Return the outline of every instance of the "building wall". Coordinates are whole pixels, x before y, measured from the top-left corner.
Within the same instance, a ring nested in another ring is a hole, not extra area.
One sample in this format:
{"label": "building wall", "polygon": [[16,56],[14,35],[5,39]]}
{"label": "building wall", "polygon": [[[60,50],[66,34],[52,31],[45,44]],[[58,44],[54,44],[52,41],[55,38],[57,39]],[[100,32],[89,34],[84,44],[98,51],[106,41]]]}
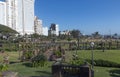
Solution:
{"label": "building wall", "polygon": [[30,34],[34,33],[34,4],[35,0],[5,0],[5,2],[1,2],[0,0],[0,24],[6,25],[11,28],[17,31],[21,34],[26,34],[24,33]]}
{"label": "building wall", "polygon": [[23,13],[24,11],[24,29],[25,33],[31,34],[34,33],[34,0],[23,0],[23,4],[24,8],[23,11],[24,9]]}
{"label": "building wall", "polygon": [[8,26],[13,29],[16,30],[17,22],[17,9],[18,11],[17,6],[17,0],[6,0],[6,8],[7,18],[6,16],[7,20],[6,19],[7,23],[7,27]]}
{"label": "building wall", "polygon": [[22,7],[23,9],[22,4],[22,0],[17,0],[17,6],[16,4],[17,9],[16,7],[17,11],[17,21],[16,30],[21,34],[23,34],[23,20],[24,22],[23,18],[22,13],[23,15],[22,11]]}
{"label": "building wall", "polygon": [[0,24],[6,25],[6,3],[4,2],[0,1]]}

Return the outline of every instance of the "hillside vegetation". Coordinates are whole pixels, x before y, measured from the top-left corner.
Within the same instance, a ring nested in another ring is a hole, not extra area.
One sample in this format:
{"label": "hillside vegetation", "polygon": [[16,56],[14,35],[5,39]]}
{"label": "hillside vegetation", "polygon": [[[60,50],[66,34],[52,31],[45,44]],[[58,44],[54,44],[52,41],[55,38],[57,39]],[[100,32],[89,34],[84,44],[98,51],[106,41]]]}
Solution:
{"label": "hillside vegetation", "polygon": [[0,33],[4,34],[13,33],[18,33],[18,32],[4,25],[1,25],[0,23]]}

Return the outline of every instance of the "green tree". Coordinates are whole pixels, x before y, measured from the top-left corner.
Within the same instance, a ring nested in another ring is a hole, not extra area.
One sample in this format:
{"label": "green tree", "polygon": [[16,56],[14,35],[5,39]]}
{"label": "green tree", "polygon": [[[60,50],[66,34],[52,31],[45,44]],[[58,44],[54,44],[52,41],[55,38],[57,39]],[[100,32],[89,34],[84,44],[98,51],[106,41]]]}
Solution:
{"label": "green tree", "polygon": [[35,33],[30,36],[34,38],[39,38],[41,36],[39,34]]}
{"label": "green tree", "polygon": [[100,38],[101,36],[98,31],[95,32],[91,35],[95,38]]}
{"label": "green tree", "polygon": [[75,30],[75,29],[70,32],[70,33],[73,38],[79,38],[77,37],[81,35],[81,34],[80,30]]}

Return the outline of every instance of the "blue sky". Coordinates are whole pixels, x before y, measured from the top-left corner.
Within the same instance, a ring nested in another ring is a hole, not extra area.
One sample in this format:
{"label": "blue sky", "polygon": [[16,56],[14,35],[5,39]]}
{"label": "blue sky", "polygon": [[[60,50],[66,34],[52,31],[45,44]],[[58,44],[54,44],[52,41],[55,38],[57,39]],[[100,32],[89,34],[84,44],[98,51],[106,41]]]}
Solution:
{"label": "blue sky", "polygon": [[43,20],[43,25],[49,27],[51,23],[54,23],[59,24],[60,30],[73,29],[77,29],[81,30],[82,33],[86,34],[90,34],[96,31],[98,31],[102,34],[107,34],[114,33],[112,34],[116,33],[120,34],[120,0],[36,0],[35,5],[35,15],[39,17],[39,18]]}
{"label": "blue sky", "polygon": [[[50,24],[53,23],[59,24],[60,29],[61,31],[69,29],[71,30],[74,29],[79,29],[82,33],[86,34],[90,34],[96,31],[98,31],[102,34],[112,34],[116,33],[120,34],[120,0],[35,0],[35,15],[39,17],[39,18],[43,20],[43,26],[51,27],[50,26]],[[0,0],[0,1],[4,1],[2,0]]]}

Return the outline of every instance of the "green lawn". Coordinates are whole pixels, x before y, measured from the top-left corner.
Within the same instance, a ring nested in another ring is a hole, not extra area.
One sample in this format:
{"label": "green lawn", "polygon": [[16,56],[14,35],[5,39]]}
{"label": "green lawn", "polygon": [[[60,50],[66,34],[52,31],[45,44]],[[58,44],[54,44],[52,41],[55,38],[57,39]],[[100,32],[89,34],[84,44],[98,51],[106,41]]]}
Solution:
{"label": "green lawn", "polygon": [[102,67],[95,67],[94,71],[95,73],[95,77],[120,77],[120,68],[114,68]]}
{"label": "green lawn", "polygon": [[[93,51],[94,55],[94,60],[99,60],[97,59],[105,60],[118,63],[120,64],[120,50],[105,50],[105,52],[102,52],[102,50],[95,50]],[[77,55],[81,58],[86,59],[91,59],[91,50],[77,50]],[[70,56],[75,53],[76,53],[76,51],[70,51],[66,53],[69,55],[67,56]]]}
{"label": "green lawn", "polygon": [[[24,63],[16,63],[18,64],[14,64],[10,65],[10,68],[8,69],[16,72],[19,72],[19,76],[22,76],[20,77],[25,76],[51,76],[51,66],[50,68],[51,64],[48,64],[48,65],[44,67],[34,68],[28,67],[24,65],[22,64]],[[120,69],[118,68],[114,68],[100,67],[96,67],[94,68],[95,76],[96,77],[120,77]]]}
{"label": "green lawn", "polygon": [[[102,52],[102,50],[94,50],[94,60],[99,60],[97,59],[105,60],[118,63],[120,64],[120,50],[105,50],[105,52]],[[120,68],[116,68],[104,67],[95,67],[94,69],[95,73],[95,77],[120,77]],[[81,58],[86,59],[91,59],[91,50],[78,50],[76,51],[72,51],[66,52],[67,56],[66,59],[69,60],[70,59],[70,55],[71,57],[73,53],[74,55],[77,51],[77,55]]]}
{"label": "green lawn", "polygon": [[9,66],[9,70],[17,72],[19,72],[19,76],[22,76],[20,77],[25,76],[51,76],[51,63],[49,63],[44,67],[37,67],[37,68],[26,66],[28,63],[24,62],[25,63],[18,63],[12,64]]}
{"label": "green lawn", "polygon": [[[52,62],[48,62],[46,66],[44,67],[32,68],[34,67],[25,66],[29,63],[27,62],[19,62],[18,57],[19,59],[19,53],[17,52],[7,52],[10,56],[10,62],[11,62],[13,63],[9,65],[9,70],[17,72],[19,72],[19,74],[21,77],[24,76],[51,76],[51,68]],[[103,52],[99,50],[98,52],[98,50],[94,50],[94,59],[97,59],[95,60],[99,59],[111,61],[115,62],[120,63],[120,55],[119,57],[120,51],[118,50],[111,50]],[[95,73],[95,77],[120,77],[120,68],[116,68],[102,67],[95,67],[94,69]],[[83,51],[79,50],[81,51],[77,51],[77,53],[79,56],[80,57],[86,59],[90,59],[91,57],[91,52],[90,50],[86,51],[82,50]],[[68,51],[66,52],[67,58],[65,59],[69,60],[71,58],[72,54],[76,53],[73,51]],[[4,54],[0,54],[0,61],[2,61],[2,58]],[[17,63],[14,63],[15,62]]]}
{"label": "green lawn", "polygon": [[0,56],[0,62],[3,62],[3,56],[7,54],[9,54],[10,60],[11,65],[10,63],[9,68],[9,69],[7,70],[17,72],[20,74],[18,75],[22,77],[25,76],[51,76],[51,68],[52,62],[46,62],[48,63],[44,66],[46,67],[38,67],[36,68],[28,66],[28,64],[31,64],[28,62],[20,62],[19,57],[19,52],[4,52],[6,53],[1,53]]}

